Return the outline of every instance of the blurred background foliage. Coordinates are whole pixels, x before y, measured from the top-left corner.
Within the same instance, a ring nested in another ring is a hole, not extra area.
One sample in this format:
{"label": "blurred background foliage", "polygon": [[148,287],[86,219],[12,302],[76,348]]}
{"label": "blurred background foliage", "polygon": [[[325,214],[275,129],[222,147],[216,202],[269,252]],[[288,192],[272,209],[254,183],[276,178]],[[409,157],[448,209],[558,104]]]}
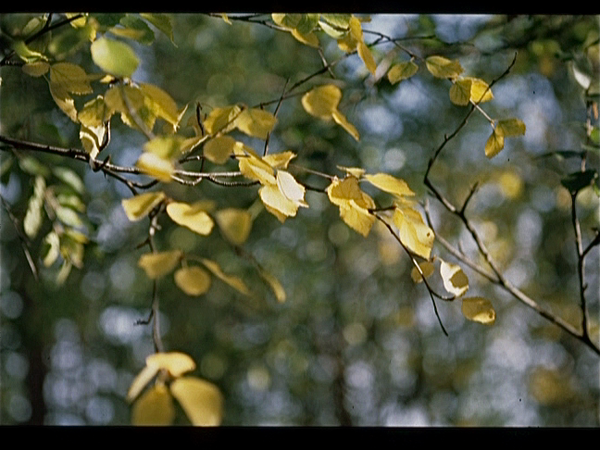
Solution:
{"label": "blurred background foliage", "polygon": [[[441,331],[426,290],[410,280],[410,262],[387,232],[375,228],[366,240],[348,228],[322,193],[307,192],[309,207],[282,225],[266,211],[258,215],[244,249],[283,283],[289,299],[280,305],[257,276],[251,262],[240,256],[216,233],[204,238],[161,219],[157,249],[173,247],[214,259],[264,294],[250,301],[218,281],[200,298],[187,297],[167,277],[159,283],[163,339],[167,350],[187,352],[197,363],[195,374],[217,384],[226,399],[224,425],[599,426],[599,358],[589,349],[467,268],[473,294],[490,297],[498,314],[495,326],[487,327],[464,320],[457,304],[440,302],[438,308],[449,337]],[[515,68],[493,88],[495,99],[483,107],[493,117],[519,117],[527,124],[526,136],[508,141],[504,152],[489,161],[483,147],[490,132],[489,123],[476,113],[440,157],[431,178],[448,197],[460,203],[476,180],[481,186],[467,210],[509,279],[530,296],[576,325],[580,320],[575,247],[570,219],[570,196],[559,179],[578,168],[579,159],[544,155],[555,150],[580,150],[585,140],[586,106],[582,88],[574,77],[572,66],[582,59],[598,67],[598,16],[409,15],[375,15],[363,28],[384,33],[423,57],[436,54],[459,59],[468,74],[490,82],[506,69],[518,51]],[[91,239],[81,269],[73,269],[63,286],[55,286],[56,267],[41,270],[39,283],[33,279],[14,226],[3,207],[1,221],[1,285],[0,424],[129,424],[131,411],[124,400],[129,384],[153,349],[150,327],[133,323],[148,316],[152,286],[137,264],[148,221],[129,223],[119,201],[131,195],[123,185],[81,164],[37,153],[32,156],[46,168],[66,163],[83,178]],[[271,152],[294,150],[300,165],[339,176],[338,166],[360,166],[371,172],[385,171],[406,180],[422,202],[428,197],[422,177],[433,152],[462,119],[466,111],[448,101],[448,83],[434,78],[421,68],[416,76],[392,87],[384,76],[371,77],[358,57],[353,55],[332,68],[344,92],[340,109],[362,134],[358,144],[341,128],[315,120],[303,111],[298,97],[284,101],[270,143]],[[323,67],[319,52],[296,41],[291,35],[259,25],[194,14],[174,14],[174,44],[158,33],[154,44],[134,47],[142,63],[133,78],[161,86],[180,106],[200,100],[204,110],[235,103],[254,105],[279,98],[287,78],[293,83]],[[79,148],[78,130],[53,104],[45,80],[24,76],[18,68],[2,67],[0,88],[2,132],[10,137]],[[257,200],[256,188],[229,188],[203,183],[192,189],[172,184],[165,187],[167,194],[182,201],[214,199],[219,206],[249,207]],[[2,152],[2,195],[17,218],[24,216],[33,187],[33,176]],[[77,30],[66,27],[51,36],[54,56],[83,66],[88,73],[97,71]],[[145,140],[115,119],[109,152],[114,163],[134,164]],[[469,235],[430,198],[436,232],[474,255]],[[598,198],[590,187],[577,196],[585,244],[598,224]],[[598,251],[588,256],[589,308],[597,340],[599,273]],[[33,14],[5,14],[0,17],[1,48],[24,29]],[[389,42],[372,48],[377,62],[407,59]],[[328,62],[343,56],[333,39],[322,38],[324,55]],[[307,174],[302,181],[325,188],[324,179]],[[438,244],[433,252],[452,262],[453,258]],[[588,166],[598,169],[598,154],[589,153]],[[308,83],[316,85],[331,80],[327,72]],[[264,143],[250,139],[246,141],[260,151]],[[177,423],[189,423],[180,410]],[[365,32],[367,43],[377,37]]]}

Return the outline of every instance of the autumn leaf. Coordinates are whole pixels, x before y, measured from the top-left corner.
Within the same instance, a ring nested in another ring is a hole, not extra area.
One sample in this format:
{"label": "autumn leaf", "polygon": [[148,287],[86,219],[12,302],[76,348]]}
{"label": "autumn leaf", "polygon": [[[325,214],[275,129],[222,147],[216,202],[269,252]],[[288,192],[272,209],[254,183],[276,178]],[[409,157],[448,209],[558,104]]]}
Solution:
{"label": "autumn leaf", "polygon": [[376,206],[373,199],[359,188],[358,179],[351,175],[349,175],[341,181],[336,177],[328,187],[327,192],[330,201],[340,209],[340,216],[345,223],[360,234],[366,237],[369,233],[375,220],[375,216],[368,211]]}
{"label": "autumn leaf", "polygon": [[139,426],[160,426],[171,425],[175,417],[175,410],[172,398],[168,388],[163,384],[157,384],[144,393],[134,404],[132,410],[132,424]]}
{"label": "autumn leaf", "polygon": [[489,158],[496,156],[504,147],[504,137],[501,131],[500,132],[497,127],[492,133],[488,139],[485,146],[485,155]]}
{"label": "autumn leaf", "polygon": [[169,216],[174,222],[185,227],[198,234],[206,236],[211,233],[214,223],[210,216],[202,209],[203,204],[197,205],[192,205],[182,202],[172,202],[168,204],[166,209]]}
{"label": "autumn leaf", "polygon": [[441,56],[434,55],[426,58],[426,66],[428,70],[434,77],[441,78],[448,78],[453,79],[458,77],[464,70],[460,64],[458,60],[450,60]]}
{"label": "autumn leaf", "polygon": [[182,252],[178,250],[173,251],[146,253],[141,256],[138,261],[138,266],[143,269],[148,277],[152,279],[157,279],[172,271],[180,261],[182,256]]}
{"label": "autumn leaf", "polygon": [[234,152],[234,147],[237,141],[229,136],[218,136],[206,142],[203,148],[203,155],[210,161],[216,164],[224,164]]}
{"label": "autumn leaf", "polygon": [[397,227],[400,240],[410,251],[423,258],[428,260],[434,243],[434,231],[425,224],[420,213],[406,202],[396,202],[396,207],[392,219],[393,223]]}
{"label": "autumn leaf", "polygon": [[245,295],[250,295],[250,291],[245,284],[240,278],[233,276],[224,273],[219,264],[214,261],[207,259],[202,258],[201,261],[203,265],[219,279],[235,289],[239,292]]}
{"label": "autumn leaf", "polygon": [[270,112],[257,108],[253,108],[251,109],[246,109],[241,113],[239,115],[235,121],[235,124],[238,129],[249,136],[256,137],[264,140],[272,130],[276,122],[275,116]]}
{"label": "autumn leaf", "polygon": [[[424,261],[419,263],[419,266],[426,279],[433,274],[435,269],[433,261]],[[411,271],[411,277],[414,282],[417,283],[423,282],[423,277],[417,268],[413,267]]]}
{"label": "autumn leaf", "polygon": [[416,74],[418,70],[418,66],[412,60],[404,62],[395,64],[388,70],[387,77],[391,84],[396,84],[411,77]]}
{"label": "autumn leaf", "polygon": [[385,173],[379,173],[375,174],[367,174],[363,176],[367,181],[379,189],[399,197],[406,196],[414,196],[415,194],[404,180],[400,179]]}
{"label": "autumn leaf", "polygon": [[191,296],[199,296],[207,292],[211,284],[211,279],[208,273],[203,269],[197,266],[189,266],[187,267],[183,267],[177,270],[174,275],[174,279],[176,284],[182,291]]}
{"label": "autumn leaf", "polygon": [[445,289],[456,297],[460,297],[462,295],[468,290],[469,286],[468,278],[459,265],[454,264],[441,260],[440,272]]}
{"label": "autumn leaf", "polygon": [[160,203],[164,200],[166,196],[163,192],[151,192],[149,193],[140,194],[127,199],[122,200],[122,205],[129,220],[132,221],[138,221],[145,217]]}
{"label": "autumn leaf", "polygon": [[247,211],[242,209],[232,208],[228,208],[226,209],[220,210],[215,214],[215,218],[220,229],[227,240],[236,245],[240,245],[244,243],[249,236],[252,226],[252,215]]}
{"label": "autumn leaf", "polygon": [[172,382],[170,388],[172,394],[178,401],[193,425],[198,426],[216,426],[221,424],[223,413],[223,398],[221,393],[217,387],[211,383],[194,377],[181,377]]}
{"label": "autumn leaf", "polygon": [[496,313],[490,300],[482,297],[471,297],[462,299],[462,314],[469,320],[488,325],[494,324],[496,317]]}
{"label": "autumn leaf", "polygon": [[139,65],[139,60],[130,46],[123,42],[102,37],[93,42],[90,49],[94,63],[106,72],[117,77],[131,77]]}

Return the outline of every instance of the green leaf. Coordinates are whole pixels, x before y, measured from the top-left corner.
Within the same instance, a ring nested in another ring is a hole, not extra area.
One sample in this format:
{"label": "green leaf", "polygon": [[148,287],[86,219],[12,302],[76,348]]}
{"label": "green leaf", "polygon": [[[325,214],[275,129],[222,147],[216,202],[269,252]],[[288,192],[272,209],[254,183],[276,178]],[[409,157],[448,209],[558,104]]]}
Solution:
{"label": "green leaf", "polygon": [[561,180],[561,184],[568,189],[570,193],[575,194],[581,190],[591,185],[598,177],[598,171],[591,169],[593,170],[588,170],[577,172],[572,173],[568,175]]}
{"label": "green leaf", "polygon": [[78,95],[89,94],[93,92],[88,75],[82,67],[70,63],[62,62],[53,64],[50,68],[50,79],[53,84],[70,93]]}
{"label": "green leaf", "polygon": [[93,62],[106,72],[120,78],[131,77],[139,65],[139,61],[132,48],[128,45],[122,42],[102,37],[93,42],[91,46],[91,51]]}
{"label": "green leaf", "polygon": [[172,18],[166,14],[156,13],[140,13],[140,16],[145,20],[146,20],[156,27],[157,29],[163,33],[174,43],[173,32],[173,25]]}
{"label": "green leaf", "polygon": [[128,14],[120,20],[120,24],[123,27],[117,26],[110,29],[111,34],[118,36],[135,40],[145,45],[149,45],[153,43],[154,39],[154,33],[146,23],[138,17]]}
{"label": "green leaf", "polygon": [[60,249],[60,242],[59,237],[55,231],[51,231],[45,236],[42,247],[41,252],[42,261],[45,267],[51,266],[56,260],[60,254],[59,247]]}
{"label": "green leaf", "polygon": [[42,60],[47,60],[46,56],[40,53],[29,48],[25,42],[21,40],[15,40],[12,45],[13,49],[17,55],[27,63],[31,63]]}
{"label": "green leaf", "polygon": [[60,166],[56,166],[52,168],[52,173],[59,179],[64,183],[71,187],[73,190],[79,194],[83,194],[85,190],[84,184],[82,180],[76,172],[71,169],[67,167]]}

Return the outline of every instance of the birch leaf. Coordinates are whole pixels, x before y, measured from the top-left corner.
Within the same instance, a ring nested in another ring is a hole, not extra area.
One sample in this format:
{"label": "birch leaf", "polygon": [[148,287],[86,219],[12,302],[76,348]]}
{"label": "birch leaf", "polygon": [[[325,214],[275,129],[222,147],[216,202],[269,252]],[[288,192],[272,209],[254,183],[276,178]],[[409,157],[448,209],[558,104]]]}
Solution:
{"label": "birch leaf", "polygon": [[50,68],[50,79],[53,84],[71,93],[79,95],[88,94],[93,92],[88,76],[83,68],[74,64],[63,62],[53,64]]}
{"label": "birch leaf", "polygon": [[182,252],[178,250],[172,251],[142,254],[138,261],[138,266],[142,268],[150,279],[156,279],[161,277],[172,271],[182,258]]}
{"label": "birch leaf", "polygon": [[394,195],[397,196],[414,196],[415,194],[404,180],[396,178],[391,175],[384,173],[379,173],[375,174],[366,174],[364,178],[379,189]]}
{"label": "birch leaf", "polygon": [[269,164],[273,169],[287,169],[288,165],[291,160],[297,156],[296,154],[291,151],[284,151],[286,152],[275,153],[269,154],[263,157],[262,160]]}
{"label": "birch leaf", "polygon": [[122,205],[129,220],[132,221],[138,221],[145,217],[160,203],[164,200],[166,196],[163,192],[152,192],[138,195],[131,197],[132,198],[122,200]]}
{"label": "birch leaf", "polygon": [[298,206],[303,207],[308,207],[308,204],[304,201],[305,187],[298,183],[290,173],[283,170],[277,170],[277,185],[282,194],[288,199]]}
{"label": "birch leaf", "polygon": [[132,410],[132,424],[139,426],[162,426],[171,425],[175,416],[175,410],[172,398],[167,387],[163,384],[157,384],[142,395],[134,404]]}
{"label": "birch leaf", "polygon": [[523,121],[514,117],[509,119],[505,119],[498,121],[497,128],[498,132],[502,134],[502,136],[507,137],[515,137],[519,136],[524,135],[526,131],[526,127]]}
{"label": "birch leaf", "polygon": [[453,79],[458,77],[464,70],[460,64],[458,60],[450,60],[441,56],[431,56],[426,59],[426,66],[428,70],[434,77],[441,78],[448,78]]}
{"label": "birch leaf", "polygon": [[223,272],[220,266],[215,262],[211,260],[205,259],[201,259],[202,264],[218,278],[241,293],[245,295],[250,295],[250,291],[245,284],[240,278],[233,276],[227,274]]}
{"label": "birch leaf", "polygon": [[276,122],[275,116],[270,112],[257,108],[245,109],[235,120],[235,124],[240,131],[250,136],[259,138],[264,140],[272,130]]}
{"label": "birch leaf", "polygon": [[117,77],[131,77],[139,65],[139,60],[130,46],[122,42],[101,37],[92,43],[90,48],[93,61],[98,66],[106,72]]}
{"label": "birch leaf", "polygon": [[463,78],[455,81],[450,89],[449,94],[451,102],[457,105],[462,106],[468,105],[470,101],[471,97],[471,89],[472,83],[470,79]]}
{"label": "birch leaf", "polygon": [[259,191],[259,195],[263,203],[270,208],[288,217],[292,217],[296,215],[298,209],[298,205],[283,194],[276,184],[266,184]]}
{"label": "birch leaf", "polygon": [[468,278],[459,265],[454,264],[441,260],[440,273],[446,290],[457,297],[461,296],[468,290],[469,286]]}
{"label": "birch leaf", "polygon": [[[435,269],[433,261],[424,261],[418,264],[426,279],[433,274]],[[411,277],[414,282],[417,283],[423,282],[423,277],[415,266],[411,271]]]}
{"label": "birch leaf", "polygon": [[486,82],[478,78],[468,78],[471,82],[470,100],[476,103],[482,103],[490,101],[494,98],[492,91],[489,86]]}
{"label": "birch leaf", "polygon": [[208,134],[213,135],[219,132],[226,133],[235,127],[234,123],[235,119],[239,116],[242,111],[241,107],[237,105],[232,105],[226,107],[213,109],[204,121],[204,125]]}
{"label": "birch leaf", "polygon": [[171,392],[180,404],[192,424],[196,426],[217,426],[221,424],[223,413],[223,398],[221,393],[215,385],[204,380],[193,377],[183,377],[175,380],[170,386]]}
{"label": "birch leaf", "polygon": [[155,367],[161,370],[167,370],[170,376],[176,378],[181,376],[185,373],[192,371],[196,368],[196,364],[190,356],[184,353],[178,352],[167,352],[165,353],[156,353],[149,355],[146,359],[146,365],[149,367]]}
{"label": "birch leaf", "polygon": [[397,203],[397,207],[394,213],[392,220],[394,224],[398,229],[399,237],[402,243],[411,251],[421,257],[428,260],[434,243],[434,232],[424,222],[419,212],[407,205],[402,205]]}
{"label": "birch leaf", "polygon": [[242,209],[232,208],[228,208],[226,209],[220,210],[215,214],[215,218],[223,234],[227,240],[235,245],[241,245],[246,241],[250,233],[252,226],[252,215],[247,211]]}
{"label": "birch leaf", "polygon": [[164,158],[154,153],[145,152],[140,155],[135,165],[144,173],[155,178],[161,182],[168,183],[172,181],[171,176],[175,169],[174,163],[169,159]]}
{"label": "birch leaf", "polygon": [[494,324],[496,317],[496,313],[490,300],[482,297],[470,297],[466,298],[463,298],[462,305],[462,314],[469,320],[488,325]]}
{"label": "birch leaf", "polygon": [[174,275],[174,279],[177,286],[188,295],[193,296],[200,296],[209,290],[211,283],[211,279],[209,274],[201,268],[196,266],[191,266],[189,267],[184,267],[177,270]]}
{"label": "birch leaf", "polygon": [[236,140],[229,136],[218,136],[208,141],[203,148],[203,155],[210,161],[216,164],[224,164],[234,152],[234,147],[236,144]]}
{"label": "birch leaf", "polygon": [[336,109],[332,114],[334,121],[348,132],[355,140],[359,141],[359,134],[357,130],[354,125],[350,123],[344,115]]}
{"label": "birch leaf", "polygon": [[303,96],[301,101],[304,108],[308,113],[323,120],[330,121],[334,111],[336,111],[342,96],[341,90],[336,86],[332,84],[328,84],[314,88]]}
{"label": "birch leaf", "polygon": [[502,133],[496,127],[488,139],[485,146],[485,155],[489,158],[496,156],[504,147],[504,137]]}
{"label": "birch leaf", "polygon": [[333,204],[338,206],[340,210],[340,216],[345,223],[360,234],[366,237],[369,233],[376,218],[368,210],[374,208],[375,204],[372,198],[360,190],[357,177],[350,175],[341,181],[337,178],[327,187],[327,193],[330,200]]}
{"label": "birch leaf", "polygon": [[375,75],[377,65],[371,51],[368,46],[363,42],[365,41],[360,41],[357,45],[357,50],[359,57],[364,61],[365,65],[371,74]]}
{"label": "birch leaf", "polygon": [[43,61],[34,61],[36,62],[27,63],[22,66],[22,71],[28,75],[34,77],[38,77],[42,76],[47,73],[50,68],[50,66],[47,62]]}
{"label": "birch leaf", "polygon": [[181,202],[173,202],[168,204],[166,209],[169,216],[174,222],[182,226],[184,226],[198,234],[206,236],[210,234],[214,225],[214,223],[210,216],[202,209],[202,205],[192,205]]}
{"label": "birch leaf", "polygon": [[50,82],[49,86],[51,95],[53,99],[57,105],[72,121],[77,123],[78,119],[77,118],[78,113],[75,107],[74,99],[69,95],[68,91],[60,86]]}
{"label": "birch leaf", "polygon": [[418,65],[411,60],[405,62],[394,64],[389,70],[387,74],[387,78],[391,84],[396,84],[403,80],[407,79],[413,76],[417,73],[418,69]]}

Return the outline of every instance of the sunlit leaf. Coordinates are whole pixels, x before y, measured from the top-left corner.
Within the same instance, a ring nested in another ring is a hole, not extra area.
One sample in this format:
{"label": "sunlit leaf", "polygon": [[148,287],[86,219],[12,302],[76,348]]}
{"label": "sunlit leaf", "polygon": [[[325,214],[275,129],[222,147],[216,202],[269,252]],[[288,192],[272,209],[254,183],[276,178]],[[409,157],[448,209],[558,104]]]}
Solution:
{"label": "sunlit leaf", "polygon": [[404,180],[396,178],[394,176],[384,173],[379,173],[375,174],[368,174],[364,175],[364,178],[376,187],[395,196],[414,196],[415,194]]}
{"label": "sunlit leaf", "polygon": [[342,96],[341,90],[336,86],[332,84],[328,84],[314,88],[303,96],[301,101],[304,108],[309,114],[324,120],[330,120],[334,111],[336,111]]}
{"label": "sunlit leaf", "polygon": [[227,240],[236,245],[240,245],[244,243],[249,236],[252,226],[252,215],[246,210],[234,208],[227,208],[216,212],[215,217],[221,231]]}
{"label": "sunlit leaf", "polygon": [[59,248],[60,243],[58,234],[54,231],[50,231],[45,237],[44,240],[44,244],[41,253],[42,261],[45,267],[49,267],[55,262],[58,257],[60,253]]}
{"label": "sunlit leaf", "polygon": [[78,121],[77,117],[78,113],[75,106],[74,99],[70,95],[67,90],[51,82],[49,85],[51,95],[53,99],[59,108],[74,122]]}
{"label": "sunlit leaf", "polygon": [[177,286],[188,295],[193,296],[200,296],[209,290],[211,283],[210,275],[203,269],[197,266],[190,266],[186,267],[183,267],[177,270],[174,275],[174,279]]}
{"label": "sunlit leaf", "polygon": [[484,80],[477,78],[468,78],[471,82],[471,91],[470,98],[472,102],[478,103],[482,103],[490,101],[494,98],[492,91],[489,86]]}
{"label": "sunlit leaf", "polygon": [[308,207],[308,204],[304,201],[305,190],[304,186],[297,182],[293,176],[290,173],[283,170],[277,170],[277,185],[282,194],[288,199],[295,203],[297,206],[304,207]]}
{"label": "sunlit leaf", "polygon": [[167,213],[172,220],[178,224],[184,226],[198,234],[206,236],[211,233],[214,223],[210,216],[202,208],[203,205],[192,205],[181,202],[172,202],[167,205]]}
{"label": "sunlit leaf", "polygon": [[90,50],[94,63],[106,72],[117,77],[131,77],[139,65],[139,60],[131,47],[127,44],[122,42],[101,37],[92,43]]}
{"label": "sunlit leaf", "polygon": [[153,177],[162,182],[167,183],[172,182],[171,176],[175,169],[174,162],[170,159],[164,158],[154,153],[144,152],[139,157],[135,165],[144,173]]}
{"label": "sunlit leaf", "polygon": [[146,365],[136,376],[132,382],[128,391],[126,398],[127,401],[130,402],[137,398],[138,396],[146,386],[156,375],[160,369],[160,368],[155,365],[150,367],[151,366]]}
{"label": "sunlit leaf", "polygon": [[172,395],[177,399],[192,424],[196,426],[216,426],[220,425],[223,415],[223,398],[221,393],[215,385],[204,380],[193,377],[183,377],[175,380],[170,387]]}
{"label": "sunlit leaf", "polygon": [[79,112],[77,117],[81,124],[87,127],[104,127],[104,123],[109,117],[108,115],[109,111],[102,96],[98,96],[95,98],[85,103],[83,107]]}
{"label": "sunlit leaf", "polygon": [[462,314],[469,320],[488,325],[494,324],[496,317],[496,313],[490,300],[482,297],[470,297],[462,299]]}
{"label": "sunlit leaf", "polygon": [[357,45],[357,51],[360,57],[363,61],[368,70],[374,75],[376,71],[377,65],[373,56],[369,48],[364,42],[365,41],[360,41]]}
{"label": "sunlit leaf", "polygon": [[345,172],[350,175],[354,176],[356,178],[360,178],[364,175],[365,171],[365,169],[358,167],[353,167],[337,166],[337,168]]}
{"label": "sunlit leaf", "polygon": [[[435,269],[434,263],[431,261],[424,261],[419,263],[419,266],[425,278],[429,277],[434,273]],[[413,267],[411,271],[411,277],[414,282],[417,283],[423,282],[423,277],[417,268]]]}
{"label": "sunlit leaf", "polygon": [[213,109],[204,121],[205,128],[208,134],[213,135],[219,132],[223,132],[224,133],[234,128],[235,124],[234,123],[235,119],[242,113],[242,107],[236,105]]}
{"label": "sunlit leaf", "polygon": [[284,151],[286,152],[275,153],[271,153],[263,157],[262,160],[270,165],[274,169],[287,169],[288,165],[291,160],[297,156],[294,152],[290,151]]}
{"label": "sunlit leaf", "polygon": [[26,214],[23,223],[24,230],[26,235],[31,238],[35,238],[40,229],[42,222],[42,209],[44,202],[44,196],[46,188],[45,178],[38,176],[35,179],[34,190],[32,195],[29,200]]}
{"label": "sunlit leaf", "polygon": [[498,132],[497,127],[492,133],[488,139],[485,146],[485,155],[489,158],[496,156],[504,147],[504,136]]}
{"label": "sunlit leaf", "polygon": [[425,224],[420,213],[411,207],[405,204],[401,204],[397,203],[397,207],[392,218],[393,223],[397,227],[400,240],[409,250],[425,259],[429,259],[435,237],[432,229]]}
{"label": "sunlit leaf", "polygon": [[162,135],[154,138],[144,144],[144,152],[152,153],[163,159],[171,160],[181,155],[181,147],[184,139],[180,136],[174,135]]}
{"label": "sunlit leaf", "polygon": [[283,303],[286,299],[286,293],[283,287],[278,279],[270,273],[262,269],[258,271],[260,275],[269,286],[273,292],[278,302]]}
{"label": "sunlit leaf", "polygon": [[161,277],[172,271],[180,261],[182,256],[182,252],[178,250],[143,254],[138,261],[138,266],[143,269],[148,277],[152,279],[156,279]]}
{"label": "sunlit leaf", "polygon": [[50,68],[50,66],[47,62],[43,61],[34,61],[36,62],[27,63],[22,66],[22,71],[28,75],[34,77],[38,77],[42,76],[47,73]]}
{"label": "sunlit leaf", "polygon": [[293,201],[287,198],[281,191],[276,184],[266,184],[259,191],[259,195],[264,204],[270,208],[288,217],[292,217],[296,215],[299,206]]}
{"label": "sunlit leaf", "polygon": [[358,141],[360,137],[358,131],[354,126],[354,125],[350,123],[344,115],[336,109],[332,114],[333,118],[336,123],[344,128],[354,139]]}
{"label": "sunlit leaf", "polygon": [[524,135],[526,131],[526,127],[523,121],[519,120],[521,119],[514,118],[499,120],[497,124],[496,129],[505,137],[515,137],[519,136]]}
{"label": "sunlit leaf", "polygon": [[340,216],[345,223],[360,234],[366,237],[369,233],[375,220],[375,216],[368,211],[376,206],[372,198],[360,190],[357,178],[350,175],[341,181],[335,178],[327,189],[328,196],[331,202],[339,207],[340,211]]}
{"label": "sunlit leaf", "polygon": [[12,47],[16,54],[27,63],[31,63],[42,60],[47,60],[47,57],[41,53],[33,50],[27,46],[23,40],[16,40],[12,42]]}
{"label": "sunlit leaf", "polygon": [[154,40],[154,33],[146,23],[138,17],[128,14],[120,19],[119,26],[111,27],[110,33],[117,36],[135,40],[143,44],[148,45],[152,44]]}
{"label": "sunlit leaf", "polygon": [[67,167],[60,166],[52,167],[52,173],[64,183],[70,187],[79,194],[83,194],[85,190],[85,186],[83,181],[79,175],[73,170]]}
{"label": "sunlit leaf", "polygon": [[207,269],[209,269],[214,275],[227,284],[235,289],[239,292],[246,295],[250,295],[250,291],[245,284],[240,278],[226,274],[222,270],[220,266],[214,261],[206,259],[202,259],[201,261]]}
{"label": "sunlit leaf", "polygon": [[236,144],[236,140],[229,136],[217,136],[206,143],[203,148],[203,155],[210,161],[217,164],[224,164],[234,152],[234,147]]}
{"label": "sunlit leaf", "polygon": [[401,81],[409,78],[413,76],[417,73],[418,69],[418,65],[411,60],[400,63],[395,64],[388,70],[387,77],[391,84],[395,84]]}
{"label": "sunlit leaf", "polygon": [[426,58],[426,66],[428,70],[434,77],[441,78],[450,78],[452,79],[458,77],[464,70],[460,64],[458,60],[450,60],[444,57],[435,55],[430,57]]}
{"label": "sunlit leaf", "polygon": [[458,297],[464,294],[469,289],[468,278],[459,265],[454,264],[441,260],[440,272],[445,289],[450,293]]}
{"label": "sunlit leaf", "polygon": [[238,129],[249,136],[265,139],[274,127],[276,120],[275,116],[270,112],[257,108],[250,109],[245,109],[237,118],[235,122]]}
{"label": "sunlit leaf", "polygon": [[154,114],[163,119],[175,127],[179,124],[180,116],[176,103],[169,94],[157,86],[146,83],[140,83],[139,85],[140,89],[146,97],[146,98],[150,100],[152,111],[153,109]]}
{"label": "sunlit leaf", "polygon": [[50,79],[53,84],[67,91],[67,92],[79,95],[85,94],[89,94],[93,92],[88,76],[83,68],[74,64],[63,62],[53,64],[50,68]]}
{"label": "sunlit leaf", "polygon": [[252,155],[248,155],[245,157],[239,157],[238,162],[241,173],[246,177],[252,180],[258,181],[263,185],[272,185],[276,184],[276,180],[274,170],[270,165],[261,159]]}
{"label": "sunlit leaf", "polygon": [[167,387],[163,384],[157,384],[144,393],[134,404],[132,408],[132,424],[139,426],[164,426],[172,424],[175,416],[175,410],[172,398]]}
{"label": "sunlit leaf", "polygon": [[290,31],[290,32],[293,37],[300,42],[311,47],[315,48],[319,48],[319,41],[317,36],[313,32],[307,33],[301,33],[298,29],[294,29]]}
{"label": "sunlit leaf", "polygon": [[160,370],[164,370],[168,371],[169,375],[176,378],[181,376],[185,373],[189,372],[195,369],[196,365],[193,359],[187,354],[179,352],[168,352],[164,353],[156,353],[149,355],[146,359],[146,365],[149,367],[154,367]]}
{"label": "sunlit leaf", "polygon": [[138,221],[145,217],[160,203],[165,199],[165,194],[162,192],[151,192],[134,196],[128,199],[122,199],[122,205],[129,220],[132,221]]}

